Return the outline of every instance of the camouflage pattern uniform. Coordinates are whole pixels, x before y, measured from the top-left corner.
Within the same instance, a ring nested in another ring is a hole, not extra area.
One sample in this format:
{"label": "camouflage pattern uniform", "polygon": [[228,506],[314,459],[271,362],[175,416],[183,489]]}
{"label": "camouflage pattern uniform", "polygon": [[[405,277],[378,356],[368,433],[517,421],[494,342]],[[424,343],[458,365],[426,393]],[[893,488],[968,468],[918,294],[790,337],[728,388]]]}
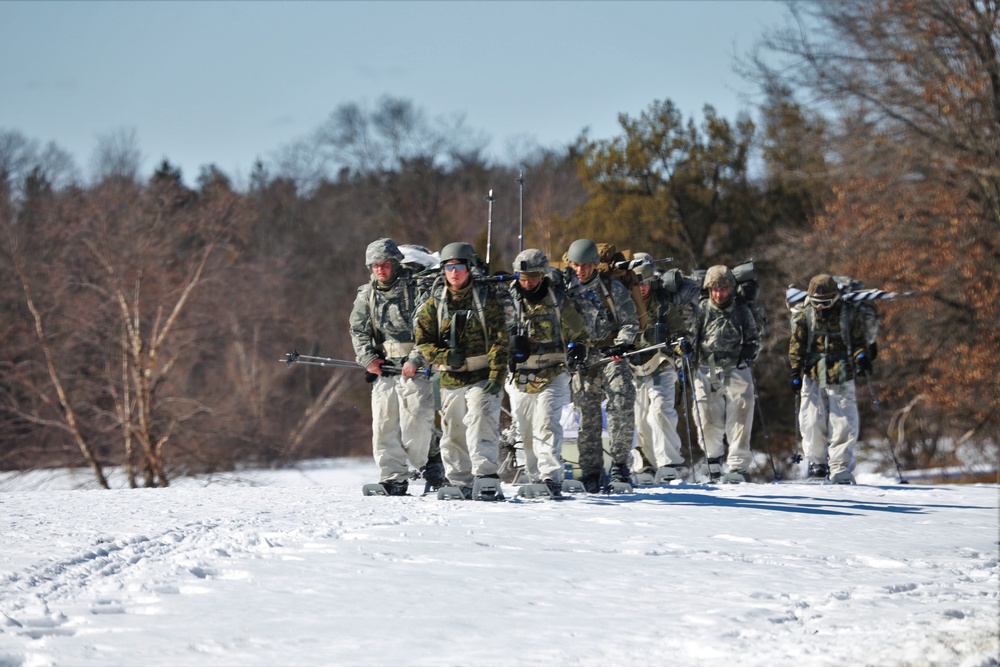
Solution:
{"label": "camouflage pattern uniform", "polygon": [[[660,350],[627,357],[633,372],[636,390],[635,413],[637,436],[636,445],[642,454],[633,464],[633,469],[644,470],[647,462],[652,469],[646,472],[654,472],[663,468],[674,468],[672,476],[678,476],[677,467],[684,465],[681,440],[677,432],[678,415],[675,404],[678,377],[675,352],[668,346]],[[636,270],[643,283],[651,285],[645,298],[645,326],[639,333],[635,346],[642,348],[657,344],[655,328],[657,323],[665,324],[667,342],[690,337],[680,310],[661,286],[652,264],[646,264]]]}
{"label": "camouflage pattern uniform", "polygon": [[[428,299],[418,313],[416,325],[416,342],[427,361],[440,371],[442,439],[441,450],[448,480],[455,486],[471,488],[476,477],[494,476],[498,473],[500,396],[483,390],[489,380],[502,386],[506,375],[509,351],[509,336],[503,309],[491,289],[473,279],[466,289],[457,294],[441,281],[433,287]],[[448,366],[448,358],[453,349],[463,352],[466,362],[458,368]]]}
{"label": "camouflage pattern uniform", "polygon": [[595,270],[588,281],[579,283],[582,288],[596,295],[614,328],[608,333],[592,330],[587,365],[591,367],[578,373],[578,386],[574,386],[573,400],[580,416],[578,444],[582,482],[591,491],[599,481],[603,469],[602,416],[602,401],[607,398],[606,412],[610,437],[612,469],[627,469],[635,431],[635,387],[631,369],[627,361],[609,362],[597,365],[604,358],[599,348],[614,345],[632,345],[638,333],[639,325],[637,310],[630,291],[620,281],[603,277]]}
{"label": "camouflage pattern uniform", "polygon": [[[507,386],[513,417],[524,446],[525,466],[532,483],[554,482],[549,486],[557,488],[563,477],[563,465],[561,457],[563,431],[560,419],[563,407],[570,402],[570,377],[567,367],[567,345],[581,346],[581,353],[585,349],[589,336],[585,321],[571,299],[567,297],[557,277],[546,275],[535,289],[527,293],[517,280],[511,285],[510,289],[516,315],[516,325],[512,335],[512,352],[519,351],[529,356],[519,361],[512,355],[510,376]],[[521,252],[514,260],[514,271],[548,272],[548,260],[540,250],[529,249]],[[517,337],[522,337],[522,347],[518,347]]]}
{"label": "camouflage pattern uniform", "polygon": [[859,421],[854,380],[856,361],[867,351],[865,327],[861,317],[852,317],[851,308],[838,297],[830,308],[816,308],[811,301],[818,295],[839,294],[839,290],[830,275],[820,274],[811,281],[805,307],[792,314],[789,360],[794,377],[801,377],[800,402],[798,424],[803,440],[803,448],[810,466],[828,466],[831,479],[839,473],[852,473],[854,466],[853,448],[859,435]]}
{"label": "camouflage pattern uniform", "polygon": [[736,284],[731,271],[722,265],[709,268],[705,278],[705,288],[725,283],[730,289],[730,301],[722,308],[707,298],[701,299],[696,317],[695,348],[697,371],[694,378],[696,408],[695,413],[701,435],[701,443],[709,460],[710,475],[716,479],[721,473],[721,461],[725,451],[725,440],[730,445],[727,460],[730,472],[739,473],[745,478],[752,461],[749,444],[755,403],[752,371],[746,361],[755,359],[760,346],[757,328],[752,313],[736,292]]}
{"label": "camouflage pattern uniform", "polygon": [[[401,266],[402,254],[391,239],[379,239],[369,245],[366,254],[366,266],[386,260],[393,260],[394,266],[390,281],[381,284],[373,274],[370,282],[359,287],[350,317],[350,333],[358,364],[365,368],[375,359],[382,358],[398,371],[406,361],[418,367],[426,367],[424,357],[414,343],[414,316],[423,299],[413,280],[411,270]],[[397,372],[392,374],[383,373],[372,383],[372,442],[374,459],[379,469],[381,482],[406,480],[409,472],[407,461],[418,470],[427,464],[428,450],[435,435],[432,385],[426,373],[407,379]]]}

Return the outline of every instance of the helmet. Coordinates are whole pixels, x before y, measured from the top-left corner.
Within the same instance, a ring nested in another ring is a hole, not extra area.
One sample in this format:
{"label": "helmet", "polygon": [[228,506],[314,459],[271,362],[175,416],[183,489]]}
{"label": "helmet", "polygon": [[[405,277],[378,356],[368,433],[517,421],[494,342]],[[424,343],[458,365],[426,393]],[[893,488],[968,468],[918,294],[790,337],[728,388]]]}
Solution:
{"label": "helmet", "polygon": [[596,244],[592,241],[588,239],[578,239],[569,246],[567,253],[567,257],[568,261],[578,264],[600,264],[600,254]]}
{"label": "helmet", "polygon": [[833,277],[827,274],[819,274],[811,279],[808,287],[807,296],[809,303],[818,308],[828,308],[834,305],[840,297],[840,291],[836,282]]}
{"label": "helmet", "polygon": [[369,267],[374,264],[388,260],[394,260],[400,263],[403,259],[403,254],[393,240],[389,238],[381,238],[367,245],[365,256],[365,264]]}
{"label": "helmet", "polygon": [[632,255],[633,258],[631,263],[632,269],[640,283],[646,283],[655,279],[658,275],[654,265],[652,256],[648,253],[642,252],[637,252]]}
{"label": "helmet", "polygon": [[440,257],[441,264],[453,260],[459,260],[471,267],[475,264],[475,251],[472,245],[464,242],[455,242],[447,245],[441,250]]}
{"label": "helmet", "polygon": [[549,266],[548,259],[542,251],[538,249],[527,249],[520,252],[515,258],[513,262],[513,269],[514,273],[523,272],[537,273],[546,271]]}
{"label": "helmet", "polygon": [[704,278],[703,285],[704,289],[714,289],[726,287],[733,289],[736,284],[735,278],[731,270],[727,267],[723,265],[716,265],[709,268],[706,273]]}

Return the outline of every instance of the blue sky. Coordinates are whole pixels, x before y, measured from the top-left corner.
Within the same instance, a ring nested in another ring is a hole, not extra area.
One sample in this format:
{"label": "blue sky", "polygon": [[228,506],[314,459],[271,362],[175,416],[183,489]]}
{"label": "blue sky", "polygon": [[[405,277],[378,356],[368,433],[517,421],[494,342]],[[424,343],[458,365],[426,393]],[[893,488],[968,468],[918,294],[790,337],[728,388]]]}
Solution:
{"label": "blue sky", "polygon": [[765,29],[783,23],[784,5],[771,1],[567,2],[0,2],[0,130],[15,130],[43,142],[53,141],[73,154],[85,174],[98,136],[120,129],[135,129],[147,173],[165,157],[181,167],[188,184],[210,162],[236,178],[247,173],[256,157],[268,161],[278,149],[310,134],[343,102],[372,105],[385,94],[411,100],[431,117],[464,113],[466,125],[491,139],[490,154],[505,160],[516,153],[512,146],[568,144],[587,126],[592,138],[609,138],[619,133],[618,113],[637,115],[655,100],[672,99],[687,117],[701,118],[701,107],[708,102],[729,120],[750,104],[742,94],[753,90],[733,72],[733,55],[746,53]]}

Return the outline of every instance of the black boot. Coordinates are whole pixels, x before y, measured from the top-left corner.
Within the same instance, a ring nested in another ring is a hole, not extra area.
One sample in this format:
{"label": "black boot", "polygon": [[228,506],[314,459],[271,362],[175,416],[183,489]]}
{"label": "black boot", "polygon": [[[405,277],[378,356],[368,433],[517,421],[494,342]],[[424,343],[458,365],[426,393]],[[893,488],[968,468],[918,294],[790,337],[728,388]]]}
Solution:
{"label": "black boot", "polygon": [[816,481],[826,480],[829,475],[829,467],[825,464],[809,464],[809,470],[808,479]]}
{"label": "black boot", "polygon": [[399,496],[406,495],[408,487],[408,481],[404,479],[405,480],[389,480],[381,482],[381,484],[385,490],[387,495],[394,496]]}

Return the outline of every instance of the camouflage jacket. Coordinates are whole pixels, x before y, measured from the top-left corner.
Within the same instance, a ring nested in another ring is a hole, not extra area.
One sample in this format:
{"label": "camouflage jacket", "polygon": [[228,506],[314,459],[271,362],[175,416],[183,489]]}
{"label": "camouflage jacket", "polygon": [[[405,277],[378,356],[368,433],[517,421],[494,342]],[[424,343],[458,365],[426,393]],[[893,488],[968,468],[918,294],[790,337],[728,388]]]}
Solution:
{"label": "camouflage jacket", "polygon": [[860,317],[853,317],[853,308],[847,307],[841,299],[831,308],[821,313],[809,305],[793,312],[789,348],[789,362],[793,370],[797,370],[822,384],[840,384],[853,380],[855,376],[855,362],[860,354],[866,351],[866,333],[864,323]]}
{"label": "camouflage jacket", "polygon": [[[646,315],[646,327],[639,332],[635,345],[641,348],[657,344],[655,330],[657,322],[666,325],[667,340],[671,342],[680,337],[690,338],[686,323],[679,307],[675,305],[668,295],[656,287],[647,296]],[[634,371],[643,376],[662,372],[664,362],[669,362],[669,358],[674,354],[669,345],[660,350],[628,357]]]}
{"label": "camouflage jacket", "polygon": [[754,347],[751,358],[755,358],[761,347],[758,332],[753,315],[742,298],[735,295],[728,305],[723,308],[714,305],[708,297],[701,299],[695,318],[695,352],[699,365],[731,368],[741,364],[740,351],[745,344]]}
{"label": "camouflage jacket", "polygon": [[419,349],[415,347],[414,320],[418,309],[424,300],[424,295],[413,279],[411,270],[403,268],[395,281],[386,286],[380,285],[373,276],[370,282],[359,287],[350,317],[350,334],[358,365],[365,367],[376,358],[384,358],[401,367],[406,360],[419,367],[425,366],[425,360]]}
{"label": "camouflage jacket", "polygon": [[528,338],[531,357],[515,367],[515,381],[519,389],[527,393],[539,393],[556,377],[567,370],[565,354],[568,343],[586,346],[589,339],[589,332],[584,319],[572,299],[568,298],[560,285],[555,285],[547,278],[549,282],[542,286],[544,296],[541,300],[534,301],[522,295],[516,282],[509,288],[516,315],[512,336],[523,335]]}
{"label": "camouflage jacket", "polygon": [[639,332],[639,323],[638,312],[630,290],[617,280],[603,277],[595,271],[593,276],[587,283],[581,283],[582,288],[596,294],[603,308],[613,324],[613,328],[609,333],[599,330],[591,331],[591,341],[594,346],[619,345],[630,345],[634,343]]}
{"label": "camouflage jacket", "polygon": [[[436,285],[417,314],[415,332],[416,343],[424,356],[440,373],[440,386],[445,389],[461,388],[488,379],[502,384],[505,379],[509,354],[509,335],[503,308],[493,291],[487,286],[475,280],[471,289],[458,301],[445,285]],[[448,357],[453,345],[464,353],[469,370],[452,369],[448,365]],[[480,365],[477,360],[483,361],[480,368],[471,368]]]}

